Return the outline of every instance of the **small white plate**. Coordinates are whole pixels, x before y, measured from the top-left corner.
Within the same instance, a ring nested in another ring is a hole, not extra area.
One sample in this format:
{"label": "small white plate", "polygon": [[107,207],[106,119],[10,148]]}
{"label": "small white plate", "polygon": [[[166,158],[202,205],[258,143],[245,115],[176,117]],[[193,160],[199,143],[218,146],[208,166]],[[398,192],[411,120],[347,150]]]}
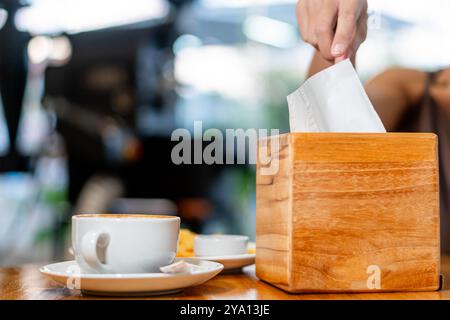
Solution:
{"label": "small white plate", "polygon": [[81,273],[77,263],[74,260],[47,265],[40,268],[40,272],[59,283],[71,289],[80,289],[83,293],[97,295],[120,296],[138,296],[170,294],[181,291],[185,288],[199,285],[211,279],[223,270],[224,266],[219,263],[202,259],[183,258],[178,260],[182,260],[203,267],[198,271],[187,274],[144,273],[136,274],[93,274]]}
{"label": "small white plate", "polygon": [[222,264],[224,267],[224,271],[229,270],[241,268],[255,263],[255,253],[251,254],[232,255],[226,256],[216,256],[194,257],[190,258],[198,261],[205,260]]}

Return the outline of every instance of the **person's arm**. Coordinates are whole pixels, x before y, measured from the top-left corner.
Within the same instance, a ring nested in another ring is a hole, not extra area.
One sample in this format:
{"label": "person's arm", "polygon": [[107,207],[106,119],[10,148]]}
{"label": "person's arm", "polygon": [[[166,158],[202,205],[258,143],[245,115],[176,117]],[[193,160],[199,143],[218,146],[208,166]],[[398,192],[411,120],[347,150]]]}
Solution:
{"label": "person's arm", "polygon": [[365,86],[366,91],[370,99],[381,119],[387,131],[393,131],[398,125],[403,115],[408,108],[418,103],[420,98],[423,94],[426,84],[426,73],[417,70],[396,68],[388,70],[378,75],[369,81]]}
{"label": "person's arm", "polygon": [[450,69],[448,68],[441,71],[437,74],[435,79],[430,87],[430,95],[438,104],[442,108],[448,112],[450,112]]}

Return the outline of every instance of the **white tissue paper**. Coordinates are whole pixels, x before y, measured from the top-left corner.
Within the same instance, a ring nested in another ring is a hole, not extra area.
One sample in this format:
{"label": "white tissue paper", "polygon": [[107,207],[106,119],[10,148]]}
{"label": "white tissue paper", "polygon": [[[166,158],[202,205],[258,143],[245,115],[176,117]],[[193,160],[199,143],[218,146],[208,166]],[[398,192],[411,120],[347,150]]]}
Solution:
{"label": "white tissue paper", "polygon": [[184,273],[194,273],[202,270],[203,268],[200,266],[193,264],[187,262],[183,260],[181,260],[166,266],[160,267],[160,271],[163,273],[171,274]]}
{"label": "white tissue paper", "polygon": [[372,105],[367,95],[351,62],[347,59],[328,68],[318,73],[310,78],[298,89],[293,93],[287,97],[289,108],[289,116],[291,132],[387,132],[386,131],[378,115]]}

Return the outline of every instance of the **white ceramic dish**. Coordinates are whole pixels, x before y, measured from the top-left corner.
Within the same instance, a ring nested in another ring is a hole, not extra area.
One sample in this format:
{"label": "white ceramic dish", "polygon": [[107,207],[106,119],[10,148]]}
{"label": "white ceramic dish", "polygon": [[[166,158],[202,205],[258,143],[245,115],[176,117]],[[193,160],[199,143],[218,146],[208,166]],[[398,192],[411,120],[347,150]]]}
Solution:
{"label": "white ceramic dish", "polygon": [[119,296],[137,296],[171,294],[181,291],[186,288],[199,285],[209,280],[221,272],[225,268],[222,264],[212,261],[206,261],[202,259],[183,258],[178,260],[182,260],[200,266],[201,270],[188,274],[143,273],[129,274],[103,274],[81,273],[78,265],[75,260],[46,265],[40,268],[40,272],[57,282],[71,289],[80,289],[83,293],[96,295]]}
{"label": "white ceramic dish", "polygon": [[213,261],[221,264],[225,267],[223,271],[234,271],[242,268],[246,266],[253,265],[255,262],[255,257],[256,257],[255,253],[248,253],[249,250],[255,250],[256,246],[255,242],[249,242],[247,248],[247,253],[242,254],[238,255],[217,255],[202,257],[193,257],[193,259],[200,260],[204,260]]}
{"label": "white ceramic dish", "polygon": [[197,235],[194,239],[194,252],[196,257],[215,256],[219,253],[223,256],[241,255],[247,253],[248,241],[248,237],[240,235],[222,235]]}
{"label": "white ceramic dish", "polygon": [[224,271],[235,270],[255,263],[255,254],[250,254],[246,254],[226,256],[218,256],[196,257],[190,258],[198,261],[206,260],[219,263],[224,266]]}

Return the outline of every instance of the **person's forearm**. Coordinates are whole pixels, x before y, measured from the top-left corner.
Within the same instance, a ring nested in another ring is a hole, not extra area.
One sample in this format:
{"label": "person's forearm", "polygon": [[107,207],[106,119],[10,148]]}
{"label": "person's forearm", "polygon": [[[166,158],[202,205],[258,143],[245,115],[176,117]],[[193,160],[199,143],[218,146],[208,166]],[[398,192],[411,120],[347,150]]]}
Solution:
{"label": "person's forearm", "polygon": [[[316,50],[315,52],[308,71],[307,78],[308,78],[328,67],[332,66],[334,63],[331,62],[324,59],[318,51]],[[351,58],[353,65],[355,65],[355,56],[354,54]]]}

